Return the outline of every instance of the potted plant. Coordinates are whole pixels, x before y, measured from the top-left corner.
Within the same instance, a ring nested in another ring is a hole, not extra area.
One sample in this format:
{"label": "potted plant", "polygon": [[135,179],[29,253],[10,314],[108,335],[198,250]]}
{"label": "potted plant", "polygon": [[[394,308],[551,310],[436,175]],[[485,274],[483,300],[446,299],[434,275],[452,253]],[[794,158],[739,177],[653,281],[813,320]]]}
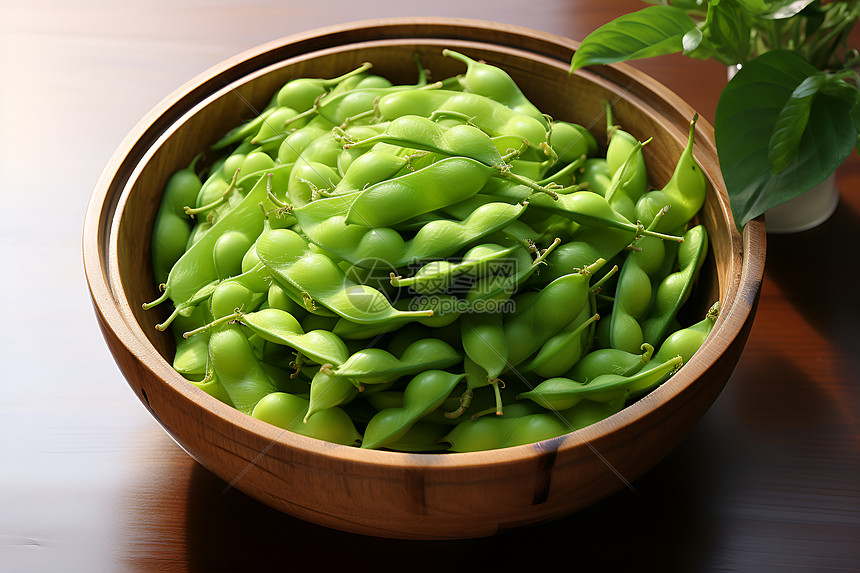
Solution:
{"label": "potted plant", "polygon": [[748,221],[775,208],[785,209],[788,201],[802,196],[829,178],[858,145],[860,126],[860,79],[853,69],[860,61],[860,53],[848,45],[848,37],[860,13],[860,0],[675,0],[659,3],[619,17],[588,34],[572,59],[571,71],[587,66],[679,53],[696,59],[714,59],[736,70],[720,94],[714,125],[719,160],[737,225],[742,228]]}

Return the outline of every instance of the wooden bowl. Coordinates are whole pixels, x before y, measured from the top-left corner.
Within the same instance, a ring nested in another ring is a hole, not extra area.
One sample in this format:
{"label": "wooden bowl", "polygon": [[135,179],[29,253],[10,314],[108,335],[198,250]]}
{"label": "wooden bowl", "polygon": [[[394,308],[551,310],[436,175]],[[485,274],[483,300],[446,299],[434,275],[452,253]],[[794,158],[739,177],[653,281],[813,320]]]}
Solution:
{"label": "wooden bowl", "polygon": [[394,538],[429,539],[474,538],[567,515],[604,498],[639,477],[673,449],[719,395],[737,363],[753,320],[765,258],[765,231],[761,220],[752,221],[741,235],[734,225],[719,169],[712,126],[699,119],[694,151],[711,188],[699,218],[710,234],[712,252],[691,305],[703,315],[710,302],[720,299],[722,307],[715,329],[700,351],[664,385],[619,413],[582,430],[534,444],[485,452],[449,454],[413,454],[363,450],[315,440],[278,429],[234,410],[191,385],[172,369],[173,338],[153,328],[164,316],[159,310],[142,311],[141,304],[157,297],[150,267],[150,231],[166,179],[231,127],[262,109],[276,89],[292,77],[334,77],[369,60],[378,74],[406,83],[414,80],[413,52],[417,52],[437,79],[463,72],[462,63],[441,56],[442,48],[452,48],[504,67],[539,108],[555,117],[589,126],[601,142],[605,124],[601,100],[612,100],[616,122],[641,139],[654,137],[645,150],[652,185],[659,188],[668,180],[685,143],[694,110],[653,79],[625,65],[591,68],[569,76],[569,62],[578,42],[510,25],[458,19],[389,19],[337,26],[285,38],[247,51],[211,69],[170,95],[140,122],[120,146],[102,174],[88,206],[83,239],[85,269],[98,321],[115,360],[142,403],[185,451],[228,484],[281,511],[312,522],[351,532]]}

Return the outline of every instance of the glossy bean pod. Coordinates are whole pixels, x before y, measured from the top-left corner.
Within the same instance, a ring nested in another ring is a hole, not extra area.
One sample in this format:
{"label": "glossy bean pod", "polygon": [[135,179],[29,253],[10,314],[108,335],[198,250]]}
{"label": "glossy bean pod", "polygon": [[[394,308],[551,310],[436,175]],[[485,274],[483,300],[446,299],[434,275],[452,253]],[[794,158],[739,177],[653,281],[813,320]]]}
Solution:
{"label": "glossy bean pod", "polygon": [[704,174],[694,157],[693,153],[695,126],[698,116],[694,116],[690,123],[688,141],[677,163],[669,182],[662,189],[649,191],[636,202],[636,216],[644,225],[649,226],[662,210],[668,209],[662,217],[656,230],[663,232],[670,232],[686,225],[702,207],[707,191],[707,182]]}
{"label": "glossy bean pod", "polygon": [[268,341],[290,347],[301,353],[304,357],[317,364],[340,364],[347,360],[349,353],[345,344],[338,336],[329,331],[323,330],[316,330],[306,331],[295,317],[285,311],[269,308],[253,312],[239,312],[235,313],[236,320]]}
{"label": "glossy bean pod", "polygon": [[305,235],[313,242],[338,257],[360,267],[379,265],[379,261],[384,261],[394,268],[404,267],[417,261],[451,256],[463,247],[502,228],[518,218],[525,209],[525,205],[513,205],[506,203],[492,203],[479,207],[462,220],[439,219],[423,225],[411,239],[405,240],[396,230],[389,228],[372,228],[361,225],[347,225],[342,214],[343,202],[334,202],[338,196],[314,201],[293,211]]}
{"label": "glossy bean pod", "polygon": [[169,299],[173,302],[175,309],[173,314],[158,327],[165,328],[178,312],[188,309],[195,294],[206,285],[218,280],[218,274],[212,253],[215,243],[221,235],[231,231],[238,230],[249,236],[257,237],[262,232],[265,216],[260,204],[268,205],[274,208],[267,196],[267,190],[272,184],[271,178],[280,172],[275,170],[272,175],[261,177],[252,189],[234,209],[216,223],[208,233],[185,252],[171,269],[162,294],[158,299],[144,305],[145,309],[151,308]]}
{"label": "glossy bean pod", "polygon": [[673,372],[680,367],[683,361],[679,355],[658,364],[648,370],[641,370],[632,376],[623,376],[615,374],[605,374],[597,377],[587,383],[560,377],[543,381],[532,390],[518,394],[517,399],[529,399],[550,410],[564,410],[576,406],[583,399],[602,402],[614,400],[621,396],[629,396],[633,389],[652,388],[665,378],[664,376]]}
{"label": "glossy bean pod", "polygon": [[601,259],[581,270],[559,278],[540,291],[532,304],[506,322],[504,327],[508,350],[508,361],[511,366],[518,365],[535,352],[550,338],[573,320],[587,303],[591,276],[606,263]]}
{"label": "glossy bean pod", "polygon": [[331,258],[322,253],[309,252],[286,265],[278,264],[273,260],[265,258],[261,253],[261,259],[277,280],[284,285],[291,285],[315,304],[320,304],[340,316],[350,321],[363,324],[373,324],[396,318],[415,318],[432,316],[432,311],[402,311],[394,308],[381,292],[370,286],[353,282]]}
{"label": "glossy bean pod", "polygon": [[155,281],[159,284],[166,282],[170,269],[184,253],[191,233],[192,221],[184,211],[183,207],[194,202],[203,184],[196,172],[196,164],[203,155],[197,155],[188,166],[172,174],[166,184],[153,227],[151,242],[152,262]]}
{"label": "glossy bean pod", "polygon": [[245,334],[239,326],[226,323],[209,334],[209,359],[213,372],[236,408],[243,413],[250,414],[258,402],[270,393],[277,391],[277,387],[261,366]]}
{"label": "glossy bean pod", "polygon": [[678,257],[679,269],[665,277],[658,286],[653,306],[642,325],[644,340],[652,344],[656,344],[663,339],[671,321],[676,317],[681,308],[689,298],[694,283],[704,263],[705,257],[708,251],[708,234],[703,225],[696,225],[684,234],[684,242],[679,246]]}
{"label": "glossy bean pod", "polygon": [[420,115],[426,117],[443,112],[460,114],[471,118],[476,126],[491,136],[515,135],[524,139],[531,145],[538,147],[546,141],[546,128],[539,120],[512,109],[499,102],[475,93],[439,89],[435,90],[418,90],[395,92],[384,95],[378,101],[378,109],[381,119],[389,121],[404,115]]}
{"label": "glossy bean pod", "polygon": [[465,73],[459,80],[465,90],[485,96],[497,101],[518,112],[532,117],[547,127],[548,121],[544,114],[527,98],[513,78],[503,69],[485,62],[476,60],[462,53],[447,49],[442,50],[443,56],[454,58],[466,64],[467,68]]}
{"label": "glossy bean pod", "polygon": [[461,374],[454,374],[441,370],[430,370],[419,373],[408,382],[403,392],[402,406],[383,409],[371,418],[366,427],[361,448],[376,449],[387,446],[404,436],[419,419],[436,409],[446,400],[465,375]]}
{"label": "glossy bean pod", "polygon": [[339,444],[354,446],[359,444],[361,440],[361,435],[348,415],[338,408],[330,408],[316,413],[305,419],[309,401],[291,394],[282,392],[273,392],[262,398],[255,406],[250,414],[255,418],[278,427],[305,436]]}
{"label": "glossy bean pod", "polygon": [[613,348],[602,348],[593,350],[584,355],[563,377],[568,378],[586,383],[604,374],[614,374],[624,376],[633,375],[649,363],[654,354],[654,347],[647,343],[642,345],[641,353],[631,353]]}
{"label": "glossy bean pod", "polygon": [[415,216],[423,214],[463,200],[477,193],[494,173],[493,169],[467,157],[448,157],[419,170],[375,184],[361,191],[351,203],[345,218],[346,225],[356,224],[368,227],[390,227]]}
{"label": "glossy bean pod", "polygon": [[432,338],[417,341],[408,346],[400,357],[378,348],[368,348],[354,353],[341,366],[327,365],[322,369],[331,375],[343,376],[363,384],[379,384],[404,375],[415,374],[424,370],[448,368],[462,360],[462,354],[444,341]]}
{"label": "glossy bean pod", "polygon": [[570,431],[569,426],[559,417],[549,413],[539,413],[519,417],[497,416],[483,416],[474,420],[468,419],[455,426],[442,440],[450,444],[449,452],[466,452],[490,450],[528,444],[560,436]]}

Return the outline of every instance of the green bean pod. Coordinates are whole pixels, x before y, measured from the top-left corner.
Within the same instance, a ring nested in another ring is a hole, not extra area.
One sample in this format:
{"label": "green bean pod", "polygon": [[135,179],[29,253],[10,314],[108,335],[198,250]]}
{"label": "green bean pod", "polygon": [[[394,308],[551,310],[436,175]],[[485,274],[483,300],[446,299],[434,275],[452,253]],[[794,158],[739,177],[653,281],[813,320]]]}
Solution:
{"label": "green bean pod", "polygon": [[508,363],[515,367],[535,352],[554,335],[577,317],[588,300],[590,279],[593,273],[598,270],[606,263],[601,259],[581,270],[559,278],[545,287],[525,310],[506,321],[504,327],[508,350]]}
{"label": "green bean pod", "polygon": [[[408,287],[419,294],[434,294],[447,290],[458,276],[467,276],[472,279],[490,274],[493,269],[506,262],[506,258],[513,254],[515,250],[523,249],[518,245],[505,247],[492,243],[484,243],[470,248],[457,263],[443,260],[433,261],[424,265],[411,277],[403,277],[391,273],[390,283],[396,287]],[[494,266],[493,261],[499,263]]]}
{"label": "green bean pod", "polygon": [[253,312],[261,305],[266,298],[268,288],[253,288],[244,281],[240,280],[227,280],[220,282],[212,292],[209,303],[210,311],[213,320],[219,320],[227,316],[233,315],[239,309],[245,312]]}
{"label": "green bean pod", "polygon": [[359,395],[359,385],[348,377],[331,374],[328,370],[320,368],[315,370],[310,386],[309,405],[305,416],[305,420],[316,412],[340,406],[350,402]]}
{"label": "green bean pod", "polygon": [[211,230],[187,250],[171,269],[162,294],[159,298],[143,305],[143,309],[149,309],[169,299],[173,301],[175,310],[158,328],[164,329],[178,313],[188,309],[195,294],[207,285],[219,279],[212,252],[215,244],[219,237],[228,232],[237,230],[249,236],[258,236],[262,232],[265,216],[259,204],[269,205],[274,208],[267,198],[267,190],[272,184],[271,179],[283,173],[275,169],[269,177],[261,177],[254,187],[235,208],[213,225]]}
{"label": "green bean pod", "polygon": [[521,372],[533,372],[539,376],[548,378],[561,375],[566,372],[578,362],[589,342],[587,334],[594,323],[600,318],[599,314],[592,314],[592,309],[586,305],[580,315],[568,325],[544,343],[534,357],[527,363],[517,370]]}
{"label": "green bean pod", "polygon": [[503,69],[486,63],[477,61],[461,53],[445,48],[442,52],[443,56],[451,57],[465,63],[467,67],[466,73],[460,78],[460,82],[466,91],[479,94],[497,101],[518,112],[534,118],[546,127],[548,123],[546,118],[535,105],[530,102],[510,75]]}
{"label": "green bean pod", "polygon": [[333,78],[306,78],[302,77],[293,79],[287,82],[278,91],[275,96],[276,105],[289,107],[299,112],[303,112],[312,108],[319,98],[329,93],[329,90],[349,78],[360,76],[373,66],[366,62],[359,67]]}
{"label": "green bean pod", "polygon": [[206,376],[208,361],[208,336],[200,336],[192,338],[183,337],[184,332],[196,329],[212,321],[206,305],[199,305],[187,316],[178,316],[172,323],[170,328],[176,345],[176,349],[172,363],[173,368],[189,380],[201,380]]}
{"label": "green bean pod", "polygon": [[663,339],[671,321],[676,317],[680,309],[688,299],[693,285],[703,265],[708,249],[708,235],[703,225],[697,225],[685,233],[683,243],[679,246],[678,255],[679,270],[669,275],[659,284],[653,306],[642,324],[643,336],[645,341],[655,345]]}
{"label": "green bean pod", "polygon": [[[688,327],[680,329],[668,335],[663,341],[651,361],[640,370],[645,372],[657,367],[674,356],[680,356],[685,363],[689,362],[692,357],[701,347],[712,331],[718,317],[720,305],[717,301],[708,311],[703,319]],[[630,388],[631,397],[637,397],[650,391],[651,387],[644,385],[637,385]]]}
{"label": "green bean pod", "polygon": [[587,383],[601,375],[612,374],[623,376],[630,376],[638,372],[651,361],[655,350],[650,344],[644,343],[641,349],[641,353],[631,353],[613,348],[599,348],[585,354],[563,377]]}
{"label": "green bean pod", "polygon": [[592,157],[597,153],[598,145],[593,135],[581,125],[563,121],[552,121],[548,139],[549,144],[557,156],[559,161],[569,163],[584,157]]}
{"label": "green bean pod", "polygon": [[210,149],[217,150],[223,149],[251,137],[256,134],[269,116],[275,111],[276,107],[270,107],[234,128],[231,129],[215,142]]}
{"label": "green bean pod", "polygon": [[453,428],[442,440],[450,444],[449,452],[466,452],[490,450],[528,444],[564,435],[570,431],[569,426],[555,415],[548,413],[539,413],[519,417],[499,416],[483,416],[476,419],[465,420]]}
{"label": "green bean pod", "polygon": [[382,322],[370,323],[357,323],[341,317],[333,327],[333,332],[346,340],[363,340],[376,337],[386,333],[397,331],[407,325],[412,325],[416,324],[431,327],[436,331],[457,321],[466,305],[461,302],[454,295],[438,294],[399,298],[393,303],[394,308],[403,311],[409,311],[429,314],[432,310],[432,316],[412,315],[403,316]]}
{"label": "green bean pod", "polygon": [[323,118],[315,118],[314,120],[290,133],[281,142],[278,149],[277,156],[278,163],[284,165],[288,165],[296,163],[304,150],[320,138],[330,134],[334,125]]}
{"label": "green bean pod", "polygon": [[419,420],[411,426],[407,432],[396,440],[389,444],[388,448],[394,451],[416,453],[437,453],[446,451],[449,445],[441,441],[444,436],[450,429],[448,426]]}
{"label": "green bean pod", "polygon": [[268,341],[293,348],[315,364],[340,364],[347,360],[349,353],[347,347],[341,339],[331,332],[324,330],[312,330],[306,332],[300,323],[289,313],[276,309],[269,308],[253,312],[235,312],[235,319]]}
{"label": "green bean pod", "polygon": [[308,310],[288,293],[280,283],[272,281],[267,292],[267,307],[284,311],[289,313],[299,320],[303,318],[308,314]]}
{"label": "green bean pod", "polygon": [[403,392],[402,407],[382,409],[367,423],[361,448],[376,449],[387,446],[404,436],[419,419],[436,409],[445,401],[460,381],[464,378],[465,374],[454,374],[441,370],[425,370],[412,378],[407,384]]}
{"label": "green bean pod", "polygon": [[379,384],[405,375],[418,373],[425,370],[446,368],[454,365],[462,360],[462,355],[447,343],[436,338],[427,338],[415,342],[408,346],[399,358],[383,349],[369,348],[354,353],[342,365],[324,365],[321,370],[329,374],[345,377],[361,384]]}
{"label": "green bean pod", "polygon": [[293,167],[287,189],[287,196],[291,205],[296,208],[308,203],[325,193],[331,193],[340,182],[341,178],[335,167],[316,161],[298,163]]}
{"label": "green bean pod", "polygon": [[606,153],[606,159],[610,177],[615,177],[617,173],[623,169],[628,171],[628,175],[625,179],[625,191],[634,204],[648,189],[647,174],[644,157],[641,147],[641,143],[631,134],[613,124],[611,106],[605,102],[607,125],[607,135],[608,143]]}
{"label": "green bean pod", "polygon": [[467,384],[472,388],[485,385],[498,378],[508,365],[508,342],[504,331],[503,316],[501,312],[487,312],[485,313],[467,313],[460,319],[461,333],[461,342],[465,354],[481,368],[486,375],[483,379],[475,379],[471,375]]}
{"label": "green bean pod", "polygon": [[597,377],[587,383],[559,377],[543,381],[532,390],[518,395],[517,399],[529,399],[550,410],[565,410],[575,406],[583,399],[600,402],[610,401],[622,396],[628,396],[633,388],[652,388],[666,376],[680,367],[683,361],[679,355],[657,365],[649,370],[642,370],[631,376],[622,376],[615,374],[605,374]]}
{"label": "green bean pod", "polygon": [[[645,179],[644,170],[644,163],[641,159],[643,142],[636,141],[627,157],[613,174],[608,187],[603,194],[611,207],[626,219],[631,222],[636,220],[635,206],[636,202],[645,190],[637,188],[636,181]],[[607,159],[608,165],[612,168]]]}
{"label": "green bean pod", "polygon": [[166,184],[153,227],[151,245],[154,278],[157,284],[164,283],[167,279],[170,269],[184,253],[191,233],[192,222],[182,208],[195,200],[202,186],[202,182],[196,172],[196,165],[202,156],[198,153],[188,166],[172,174]]}
{"label": "green bean pod", "polygon": [[654,277],[662,265],[665,255],[664,242],[658,238],[650,237],[642,237],[637,243],[637,249],[630,252],[623,262],[616,287],[615,298],[611,313],[609,327],[609,343],[612,347],[632,353],[637,352],[645,340],[642,324],[646,317],[651,299],[652,290],[656,287]]}
{"label": "green bean pod", "polygon": [[585,400],[570,408],[557,412],[568,426],[568,431],[575,431],[589,426],[605,419],[619,412],[624,408],[626,401],[624,396],[617,396],[616,398],[602,402],[598,402],[589,400]]}
{"label": "green bean pod", "polygon": [[468,310],[472,312],[502,312],[505,306],[505,302],[531,277],[540,270],[546,260],[560,243],[558,239],[554,241],[536,257],[532,259],[526,247],[522,246],[520,239],[515,239],[515,249],[509,266],[501,273],[496,275],[492,274],[480,278],[471,286],[466,294],[465,300],[469,305]]}
{"label": "green bean pod", "polygon": [[216,274],[219,278],[223,279],[238,275],[242,272],[242,262],[246,254],[254,243],[255,237],[251,237],[244,232],[237,230],[232,230],[220,235],[214,243],[212,255],[214,259],[214,263]]}
{"label": "green bean pod", "polygon": [[346,224],[356,224],[368,227],[388,227],[411,218],[463,200],[477,193],[494,173],[493,169],[467,157],[449,157],[434,163],[422,169],[378,183],[363,190],[351,203],[345,219]]}
{"label": "green bean pod", "polygon": [[296,118],[299,113],[295,108],[283,105],[276,108],[268,114],[266,118],[261,124],[256,132],[249,141],[252,144],[257,145],[266,140],[272,138],[284,138],[288,130],[285,124],[290,120]]}
{"label": "green bean pod", "polygon": [[420,93],[438,91],[442,84],[438,83],[432,84],[406,86],[402,85],[383,87],[375,87],[357,88],[343,92],[321,100],[316,108],[318,114],[333,124],[339,126],[348,123],[354,123],[364,117],[373,117],[379,112],[377,104],[388,95],[400,94],[413,92]]}
{"label": "green bean pod", "polygon": [[555,201],[550,196],[533,195],[528,201],[530,206],[534,209],[546,210],[566,216],[582,226],[604,226],[652,236],[659,236],[665,239],[678,240],[678,238],[659,234],[632,223],[613,209],[607,200],[599,194],[589,191],[578,191],[567,194],[560,194]]}
{"label": "green bean pod", "polygon": [[433,315],[432,311],[402,311],[394,308],[380,291],[369,286],[353,282],[331,258],[321,253],[308,252],[287,265],[282,265],[261,255],[261,259],[275,279],[283,285],[291,285],[308,298],[324,306],[338,315],[350,321],[365,324],[379,323],[393,318],[428,317]]}
{"label": "green bean pod", "polygon": [[468,124],[460,124],[447,128],[426,117],[418,115],[404,115],[389,121],[383,132],[368,138],[348,143],[344,148],[357,148],[373,146],[378,143],[385,143],[411,149],[435,153],[443,156],[466,157],[489,167],[503,166],[504,161],[494,141],[487,133],[476,127]]}
{"label": "green bean pod", "polygon": [[225,390],[233,405],[243,413],[250,414],[256,404],[265,396],[278,390],[276,386],[262,368],[245,334],[239,326],[227,323],[212,331],[209,336],[209,360],[214,373]]}
{"label": "green bean pod", "polygon": [[389,148],[384,146],[374,148],[359,156],[352,161],[340,180],[332,191],[333,195],[344,195],[363,190],[368,187],[399,175],[409,162],[408,158],[396,153]]}
{"label": "green bean pod", "polygon": [[491,136],[515,135],[524,139],[531,145],[538,147],[547,140],[546,128],[539,120],[512,109],[501,103],[476,93],[437,89],[435,90],[420,90],[402,91],[386,94],[379,98],[377,105],[380,117],[384,120],[390,121],[404,115],[418,115],[430,117],[441,112],[460,114],[470,118],[477,127]]}
{"label": "green bean pod", "polygon": [[612,180],[612,176],[609,170],[605,157],[590,157],[583,162],[581,166],[577,171],[575,177],[575,182],[579,184],[588,184],[588,189],[605,197]]}
{"label": "green bean pod", "polygon": [[636,216],[644,225],[649,226],[659,213],[669,207],[654,230],[668,232],[681,228],[693,218],[703,205],[707,190],[707,182],[704,174],[693,156],[695,125],[698,117],[697,115],[690,121],[689,135],[687,144],[680,157],[670,180],[663,189],[650,191],[642,196],[636,203]]}
{"label": "green bean pod", "polygon": [[561,244],[551,253],[546,257],[546,267],[531,281],[537,285],[544,285],[577,269],[583,268],[597,259],[611,260],[623,252],[625,248],[632,244],[636,237],[636,231],[606,227],[582,227],[574,235],[571,240]]}
{"label": "green bean pod", "polygon": [[525,205],[511,205],[507,203],[491,203],[478,208],[461,221],[442,219],[425,224],[410,240],[404,240],[398,232],[389,228],[372,228],[359,225],[346,225],[342,211],[343,204],[338,196],[314,201],[291,212],[298,220],[304,234],[313,242],[338,257],[360,267],[368,265],[376,266],[381,259],[394,268],[404,267],[417,261],[451,256],[463,247],[502,228],[518,218],[525,209]]}
{"label": "green bean pod", "polygon": [[308,401],[295,395],[282,392],[274,392],[267,395],[258,402],[251,413],[253,417],[283,429],[305,436],[343,445],[356,446],[361,442],[361,436],[350,418],[344,411],[337,408],[331,408],[315,413],[304,421],[308,407]]}

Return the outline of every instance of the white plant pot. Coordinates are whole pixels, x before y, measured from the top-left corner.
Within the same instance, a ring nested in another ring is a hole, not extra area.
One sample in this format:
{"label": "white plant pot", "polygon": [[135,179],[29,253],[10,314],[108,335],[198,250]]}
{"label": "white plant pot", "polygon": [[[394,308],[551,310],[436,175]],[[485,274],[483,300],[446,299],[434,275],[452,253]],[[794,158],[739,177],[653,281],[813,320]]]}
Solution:
{"label": "white plant pot", "polygon": [[804,231],[820,225],[833,214],[839,204],[839,194],[834,173],[822,182],[805,193],[783,204],[768,210],[765,214],[765,226],[768,233],[792,233]]}
{"label": "white plant pot", "polygon": [[[799,232],[811,229],[825,222],[835,211],[839,202],[839,193],[836,183],[836,177],[834,172],[824,181],[803,194],[783,204],[768,210],[765,214],[765,224],[767,233],[782,234]],[[730,82],[740,68],[741,64],[727,67],[727,78]]]}

